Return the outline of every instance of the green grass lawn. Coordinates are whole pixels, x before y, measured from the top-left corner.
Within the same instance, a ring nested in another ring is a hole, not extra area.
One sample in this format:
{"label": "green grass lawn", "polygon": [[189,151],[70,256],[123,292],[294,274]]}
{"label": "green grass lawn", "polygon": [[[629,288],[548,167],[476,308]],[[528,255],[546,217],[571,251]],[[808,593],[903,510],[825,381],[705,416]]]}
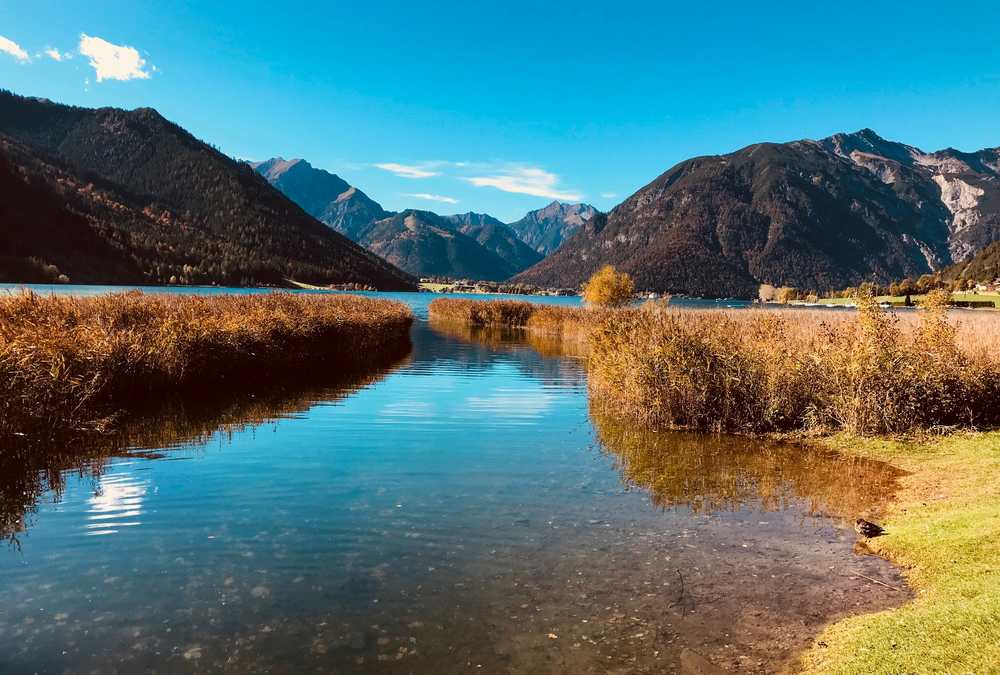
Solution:
{"label": "green grass lawn", "polygon": [[454,284],[442,283],[426,282],[422,282],[418,285],[422,288],[434,292],[441,292],[451,288]]}
{"label": "green grass lawn", "polygon": [[918,597],[898,609],[848,618],[828,626],[802,660],[806,672],[851,673],[996,672],[1000,665],[1000,432],[976,434],[961,434],[921,443],[893,441],[864,440],[836,437],[830,443],[840,451],[885,460],[912,473],[902,479],[897,503],[884,525],[890,534],[871,541],[872,549],[901,566]]}
{"label": "green grass lawn", "polygon": [[[995,307],[1000,307],[1000,295],[994,294],[983,294],[957,293],[952,295],[952,299],[956,301],[989,301],[993,302]],[[820,304],[853,304],[856,302],[854,298],[822,298],[817,301]],[[876,297],[876,301],[880,303],[903,303],[905,300],[905,296],[890,296],[884,295]],[[917,303],[924,299],[925,295],[910,295],[911,301]]]}

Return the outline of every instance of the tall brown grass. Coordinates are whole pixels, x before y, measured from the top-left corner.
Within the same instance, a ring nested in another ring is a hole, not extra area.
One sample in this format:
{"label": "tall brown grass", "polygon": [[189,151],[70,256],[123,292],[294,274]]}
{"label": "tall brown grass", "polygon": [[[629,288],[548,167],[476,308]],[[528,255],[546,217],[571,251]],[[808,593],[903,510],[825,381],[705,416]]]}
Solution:
{"label": "tall brown grass", "polygon": [[551,340],[564,342],[563,350],[585,351],[590,332],[612,309],[586,309],[519,301],[484,301],[450,298],[439,298],[432,301],[429,307],[429,317],[440,325],[448,323],[479,328],[515,328],[524,329],[535,336],[543,335]]}
{"label": "tall brown grass", "polygon": [[[522,325],[529,330],[546,330],[586,339],[590,388],[595,405],[645,425],[733,432],[845,431],[859,435],[904,433],[938,428],[992,426],[1000,423],[1000,314],[947,313],[944,298],[931,298],[919,312],[893,313],[881,310],[871,297],[863,297],[856,312],[794,310],[687,310],[662,307],[595,311],[583,309],[536,309]],[[437,313],[459,319],[474,312],[470,308],[440,305]]]}
{"label": "tall brown grass", "polygon": [[334,373],[371,367],[409,348],[408,334],[413,315],[402,303],[351,296],[316,296],[287,294],[206,296],[148,295],[137,292],[88,298],[44,297],[27,292],[0,298],[0,434],[36,434],[106,428],[116,412],[149,407],[163,397],[188,394],[201,395],[232,388],[261,387],[294,374]]}

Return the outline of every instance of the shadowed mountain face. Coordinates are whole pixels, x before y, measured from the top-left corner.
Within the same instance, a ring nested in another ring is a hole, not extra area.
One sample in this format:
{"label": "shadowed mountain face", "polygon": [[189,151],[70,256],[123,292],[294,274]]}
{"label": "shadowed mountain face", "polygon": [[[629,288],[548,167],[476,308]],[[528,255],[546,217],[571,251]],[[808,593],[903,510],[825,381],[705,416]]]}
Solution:
{"label": "shadowed mountain face", "polygon": [[605,215],[597,215],[561,246],[559,251],[517,276],[515,280],[544,285],[575,286],[608,262],[631,274],[640,289],[716,297],[753,297],[761,282],[819,290],[842,288],[866,280],[885,282],[941,268],[1000,236],[1000,163],[997,149],[968,154],[950,150],[927,154],[912,147],[886,141],[869,130],[812,141],[754,145],[727,155],[695,158],[678,164]]}
{"label": "shadowed mountain face", "polygon": [[516,232],[520,239],[543,256],[551,254],[571,235],[598,212],[594,207],[586,204],[570,204],[554,201],[542,209],[529,212],[524,218],[508,225]]}
{"label": "shadowed mountain face", "polygon": [[[0,134],[8,138],[2,149],[8,166],[14,165],[36,189],[29,194],[47,193],[52,198],[63,199],[63,210],[82,220],[104,243],[104,253],[86,264],[69,259],[64,270],[71,280],[167,282],[173,275],[184,281],[232,284],[282,284],[287,277],[314,283],[358,282],[388,289],[412,288],[411,278],[318,222],[272,187],[245,164],[230,159],[148,108],[134,110],[77,108],[0,92]],[[54,237],[42,242],[35,236],[35,243],[16,252],[46,261],[62,258]],[[18,219],[3,224],[26,242],[33,222],[30,206],[20,205]]]}
{"label": "shadowed mountain face", "polygon": [[110,280],[126,283],[140,283],[145,279],[141,268],[142,252],[133,250],[114,236],[117,228],[136,233],[155,230],[156,222],[105,186],[81,183],[70,174],[35,157],[29,149],[0,134],[0,220],[0,282],[48,283],[58,281],[61,274],[75,283],[93,283]]}
{"label": "shadowed mountain face", "polygon": [[543,256],[518,238],[517,234],[508,226],[489,215],[469,212],[445,217],[457,230],[473,239],[508,263],[510,270],[510,276],[531,266],[541,260]]}
{"label": "shadowed mountain face", "polygon": [[416,276],[440,276],[492,280],[502,280],[511,276],[515,271],[507,261],[472,238],[454,229],[454,224],[445,218],[426,211],[409,210],[372,223],[360,232],[359,242],[402,269]]}
{"label": "shadowed mountain face", "polygon": [[358,233],[374,221],[389,217],[394,214],[383,209],[379,204],[335,174],[314,167],[302,159],[286,160],[282,158],[273,158],[264,162],[250,164],[264,178],[312,216],[354,241],[359,241]]}
{"label": "shadowed mountain face", "polygon": [[[542,257],[521,241],[514,232],[500,221],[486,214],[471,213],[443,216],[424,211],[408,211],[400,218],[395,218],[398,214],[384,210],[378,203],[334,174],[312,167],[306,160],[275,158],[250,165],[272,184],[312,215],[352,240],[385,257],[396,261],[405,270],[418,275],[493,280],[505,279],[539,261]],[[406,227],[407,213],[414,227]]]}

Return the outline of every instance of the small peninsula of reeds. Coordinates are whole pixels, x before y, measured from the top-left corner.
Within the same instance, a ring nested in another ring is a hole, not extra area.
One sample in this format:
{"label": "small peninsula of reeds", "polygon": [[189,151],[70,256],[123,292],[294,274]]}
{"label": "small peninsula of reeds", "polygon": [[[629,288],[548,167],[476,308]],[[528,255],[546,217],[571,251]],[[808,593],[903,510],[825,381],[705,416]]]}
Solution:
{"label": "small peninsula of reeds", "polygon": [[72,431],[109,428],[118,413],[153,408],[158,400],[186,396],[209,396],[222,390],[265,388],[294,376],[362,372],[405,354],[409,347],[410,310],[403,303],[355,296],[286,294],[198,296],[186,295],[153,295],[136,292],[82,298],[50,296],[24,292],[0,297],[0,434],[54,435]]}
{"label": "small peninsula of reeds", "polygon": [[715,431],[762,433],[770,432],[843,431],[859,435],[894,434],[922,430],[992,426],[1000,423],[1000,320],[995,314],[949,317],[943,296],[938,303],[932,298],[919,312],[902,315],[881,310],[871,297],[859,299],[859,311],[848,313],[800,310],[691,310],[656,307],[598,310],[541,306],[518,302],[483,302],[441,299],[431,304],[431,318],[485,326],[509,326],[561,336],[565,343],[585,341],[592,404],[644,425]]}

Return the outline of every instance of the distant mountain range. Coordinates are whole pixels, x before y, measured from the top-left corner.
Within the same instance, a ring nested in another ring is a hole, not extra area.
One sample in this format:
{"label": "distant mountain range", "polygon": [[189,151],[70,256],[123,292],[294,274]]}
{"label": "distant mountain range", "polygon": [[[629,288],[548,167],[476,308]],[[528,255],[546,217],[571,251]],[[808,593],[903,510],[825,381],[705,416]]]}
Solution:
{"label": "distant mountain range", "polygon": [[445,216],[457,230],[473,239],[486,249],[494,253],[506,262],[509,270],[504,279],[537,263],[543,256],[521,240],[513,229],[487,214],[470,213]]}
{"label": "distant mountain range", "polygon": [[1000,148],[965,153],[950,149],[931,153],[884,139],[869,129],[819,140],[756,144],[727,155],[694,158],[676,165],[607,214],[599,214],[582,226],[553,254],[514,278],[521,282],[557,286],[577,286],[603,264],[613,264],[634,276],[637,288],[712,297],[753,297],[760,282],[817,290],[838,289],[869,280],[883,283],[936,270],[963,259],[1000,237]]}
{"label": "distant mountain range", "polygon": [[562,242],[598,213],[597,209],[587,204],[571,204],[555,201],[541,209],[530,212],[522,219],[510,224],[510,226],[524,242],[543,256],[547,256],[559,248]]}
{"label": "distant mountain range", "polygon": [[4,235],[0,244],[0,277],[23,282],[29,269],[50,277],[54,267],[72,281],[158,283],[284,284],[288,278],[315,283],[360,283],[387,289],[414,288],[413,278],[314,219],[244,164],[227,157],[148,108],[134,110],[77,108],[0,91],[0,175],[4,188],[0,210]]}
{"label": "distant mountain range", "polygon": [[251,165],[231,159],[149,109],[81,108],[0,92],[0,281],[46,281],[155,283],[286,284],[290,279],[313,283],[359,283],[386,289],[414,289],[417,275],[525,282],[543,286],[576,287],[605,263],[631,273],[638,289],[713,297],[754,297],[760,283],[822,291],[873,281],[883,283],[944,269],[943,275],[979,278],[996,270],[996,241],[1000,240],[1000,147],[968,153],[952,149],[930,152],[882,138],[869,129],[822,139],[752,145],[729,154],[695,158],[679,163],[604,215],[587,204],[552,203],[509,225],[481,212],[443,216],[420,209],[391,213],[350,183],[305,161],[276,158]]}
{"label": "distant mountain range", "polygon": [[[286,160],[280,157],[250,164],[254,169],[314,217],[412,275],[493,280],[504,280],[540,261],[544,251],[559,244],[566,233],[574,230],[596,211],[588,205],[554,203],[540,210],[532,211],[511,227],[491,215],[472,212],[443,216],[428,211],[411,209],[398,214],[384,210],[379,204],[335,174],[314,167],[303,159]],[[545,244],[528,245],[513,227],[520,224],[525,235]]]}

